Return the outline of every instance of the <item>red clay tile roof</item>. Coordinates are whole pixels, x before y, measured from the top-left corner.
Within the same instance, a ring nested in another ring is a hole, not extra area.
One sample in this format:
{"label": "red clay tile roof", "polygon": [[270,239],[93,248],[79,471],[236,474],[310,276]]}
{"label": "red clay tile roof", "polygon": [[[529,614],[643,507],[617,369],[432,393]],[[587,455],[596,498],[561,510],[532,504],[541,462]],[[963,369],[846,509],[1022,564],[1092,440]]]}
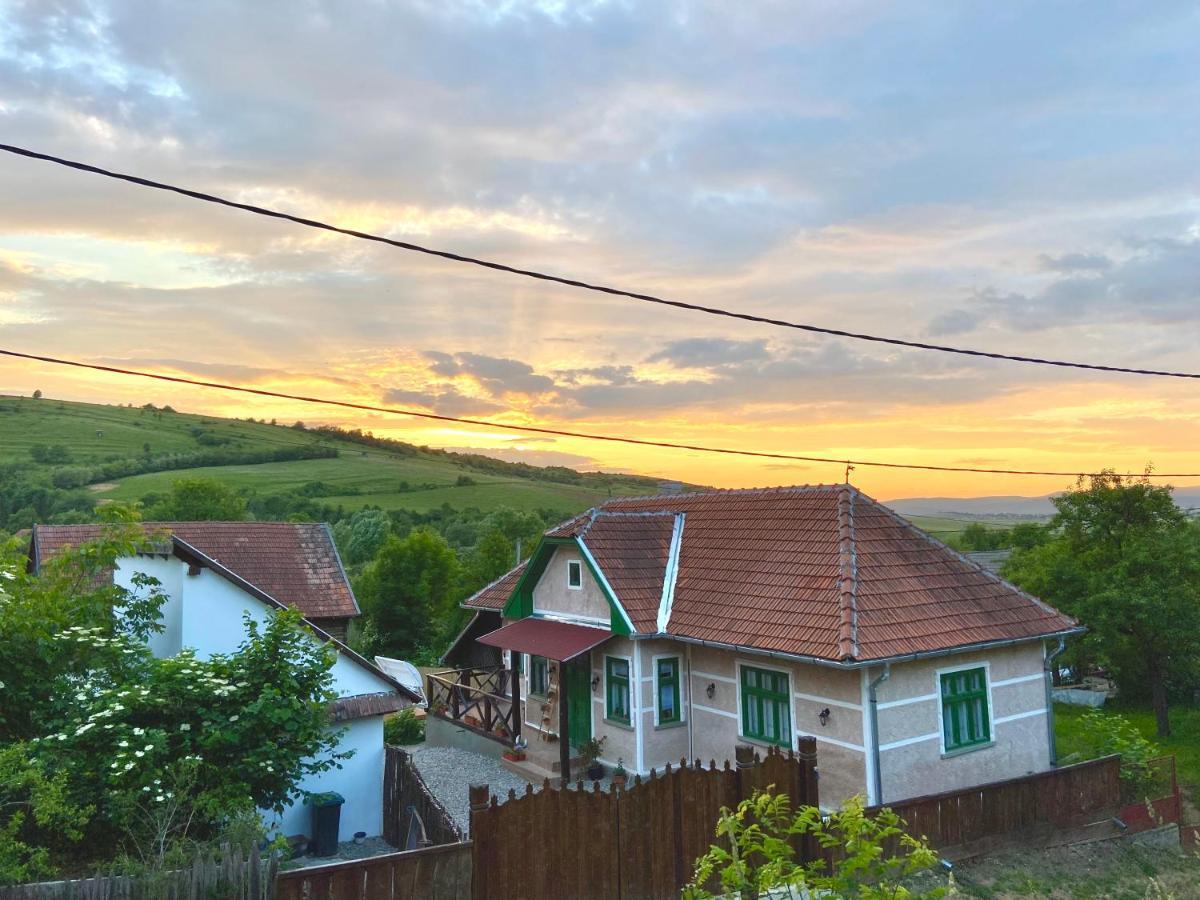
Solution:
{"label": "red clay tile roof", "polygon": [[578,536],[590,553],[629,616],[635,632],[653,632],[657,630],[657,618],[663,592],[665,575],[676,516],[675,512],[612,513],[601,509],[580,531]]}
{"label": "red clay tile roof", "polygon": [[[277,600],[296,607],[310,620],[359,616],[358,607],[327,527],[319,524],[254,522],[169,522],[143,524],[148,533],[162,532],[173,534]],[[102,525],[39,525],[34,528],[32,550],[35,565],[40,565],[66,546],[73,546],[98,538]]]}
{"label": "red clay tile roof", "polygon": [[[611,500],[596,511],[555,528],[547,535],[582,537],[640,632],[655,633],[657,606],[650,612],[651,596],[662,596],[662,582],[652,585],[655,572],[662,578],[663,534],[669,539],[670,513],[684,513],[674,598],[666,634],[827,660],[868,661],[1002,640],[1031,639],[1074,629],[1077,623],[956,553],[850,485],[695,493]],[[485,590],[491,608],[501,608],[520,576],[516,571]],[[618,585],[627,577],[629,600]]]}
{"label": "red clay tile roof", "polygon": [[462,605],[470,608],[494,610],[498,611],[502,609],[512,594],[525,570],[527,563],[523,561],[520,565],[483,588],[478,592],[465,600]]}

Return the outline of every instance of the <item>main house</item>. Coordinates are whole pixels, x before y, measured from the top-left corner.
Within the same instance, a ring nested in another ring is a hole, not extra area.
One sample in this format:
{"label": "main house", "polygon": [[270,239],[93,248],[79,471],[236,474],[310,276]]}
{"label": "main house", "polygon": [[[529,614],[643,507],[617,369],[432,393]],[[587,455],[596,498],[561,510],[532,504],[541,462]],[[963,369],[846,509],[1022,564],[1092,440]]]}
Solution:
{"label": "main house", "polygon": [[[245,638],[244,613],[263,623],[272,610],[293,606],[301,612],[314,639],[331,644],[338,651],[333,669],[333,689],[338,696],[331,712],[331,727],[346,730],[337,749],[355,753],[337,769],[309,777],[299,787],[310,792],[336,791],[345,797],[339,828],[339,840],[350,840],[358,830],[374,836],[382,832],[384,752],[383,717],[420,698],[342,643],[348,621],[360,613],[327,526],[314,524],[239,522],[170,522],[144,524],[149,543],[145,552],[117,560],[112,576],[115,583],[128,588],[138,572],[157,579],[166,598],[161,609],[162,631],[148,638],[154,655],[166,658],[190,647],[202,658],[234,651]],[[99,538],[103,525],[39,525],[32,530],[29,562],[34,571],[57,552]],[[310,832],[309,811],[297,800],[279,818],[267,813],[264,819],[286,835]]]}
{"label": "main house", "polygon": [[736,743],[794,748],[800,736],[816,737],[822,805],[833,807],[856,793],[877,804],[1046,770],[1056,763],[1046,673],[1066,637],[1081,630],[1073,620],[969,561],[850,485],[675,494],[611,501],[547,532],[528,561],[464,602],[478,613],[454,651],[475,659],[492,647],[511,675],[506,681],[520,711],[515,724],[529,742],[568,735],[560,755],[591,737],[604,737],[602,762],[642,773],[680,759],[731,760]]}

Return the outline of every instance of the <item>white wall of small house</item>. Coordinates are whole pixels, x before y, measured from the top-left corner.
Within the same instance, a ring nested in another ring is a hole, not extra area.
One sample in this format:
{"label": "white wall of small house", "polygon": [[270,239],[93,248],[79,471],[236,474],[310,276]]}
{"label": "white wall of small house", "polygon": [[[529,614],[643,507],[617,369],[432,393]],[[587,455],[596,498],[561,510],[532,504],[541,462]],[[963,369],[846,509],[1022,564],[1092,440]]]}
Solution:
{"label": "white wall of small house", "polygon": [[[339,750],[354,750],[354,756],[342,763],[342,767],[304,779],[299,787],[317,793],[335,791],[346,799],[341,809],[339,825],[339,841],[350,841],[358,830],[370,836],[380,835],[383,829],[383,805],[382,790],[384,759],[383,716],[372,716],[345,723],[347,730],[340,743]],[[301,834],[312,835],[312,810],[298,798],[280,816],[270,811],[264,811],[264,822],[286,835]]]}
{"label": "white wall of small house", "polygon": [[140,573],[157,579],[159,583],[158,590],[166,596],[161,608],[159,621],[164,630],[150,636],[147,643],[154,655],[161,658],[177,654],[183,646],[182,639],[183,612],[182,607],[182,579],[187,568],[174,556],[144,556],[118,559],[114,567],[114,584],[135,592],[133,577]]}
{"label": "white wall of small house", "polygon": [[[118,560],[114,580],[127,587],[135,571],[158,578],[169,598],[162,608],[163,634],[152,637],[149,645],[157,657],[172,655],[184,647],[193,648],[200,659],[235,651],[246,638],[244,613],[262,626],[267,620],[272,608],[211,569],[200,569],[197,575],[189,575],[187,564],[175,557],[140,556]],[[339,830],[340,840],[349,840],[357,830],[373,836],[382,832],[384,749],[382,716],[373,716],[337,726],[348,727],[337,748],[338,752],[353,750],[355,755],[336,769],[304,781],[299,787],[314,791],[336,791],[345,797]],[[394,686],[339,652],[333,667],[333,691],[341,697],[395,691]],[[310,833],[311,810],[298,800],[281,817],[264,810],[264,821],[281,829],[285,834]]]}

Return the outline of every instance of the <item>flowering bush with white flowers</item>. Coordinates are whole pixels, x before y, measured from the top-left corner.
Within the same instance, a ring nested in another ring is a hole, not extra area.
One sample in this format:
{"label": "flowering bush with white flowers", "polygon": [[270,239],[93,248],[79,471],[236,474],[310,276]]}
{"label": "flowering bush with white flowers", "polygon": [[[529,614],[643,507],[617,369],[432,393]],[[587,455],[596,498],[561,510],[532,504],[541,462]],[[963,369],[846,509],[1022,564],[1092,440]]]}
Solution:
{"label": "flowering bush with white flowers", "polygon": [[[21,773],[12,776],[8,806],[0,779],[0,861],[7,852],[43,872],[55,861],[78,864],[125,854],[148,863],[162,858],[174,847],[211,839],[258,808],[280,809],[299,794],[296,786],[305,776],[339,766],[338,733],[329,727],[334,652],[305,633],[295,610],[273,614],[263,626],[246,617],[246,637],[236,652],[200,660],[189,650],[166,660],[153,657],[143,641],[158,618],[157,586],[144,582],[129,592],[114,588],[97,577],[143,538],[125,523],[97,544],[55,557],[50,571],[37,578],[20,573],[7,580],[0,604],[0,748],[21,746]],[[38,817],[30,773],[57,787],[56,799],[74,825],[67,830],[51,816]]]}

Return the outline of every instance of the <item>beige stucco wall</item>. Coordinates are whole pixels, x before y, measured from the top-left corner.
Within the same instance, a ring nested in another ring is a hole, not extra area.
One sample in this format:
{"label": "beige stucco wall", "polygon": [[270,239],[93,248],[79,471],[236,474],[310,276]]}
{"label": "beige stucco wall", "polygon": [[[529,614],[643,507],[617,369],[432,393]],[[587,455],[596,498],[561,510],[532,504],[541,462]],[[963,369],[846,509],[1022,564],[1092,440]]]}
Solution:
{"label": "beige stucco wall", "polygon": [[[802,735],[816,737],[821,805],[835,807],[856,793],[865,793],[865,758],[863,748],[863,719],[860,675],[856,672],[792,662],[694,645],[691,649],[691,671],[690,686],[693,693],[693,746],[696,757],[719,764],[732,759],[738,742],[764,746],[740,735],[738,664],[787,671],[793,696],[791,712],[794,738]],[[826,725],[821,725],[819,715],[824,708],[831,710]],[[715,690],[712,699],[706,695],[710,683]]]}
{"label": "beige stucco wall", "polygon": [[[1041,772],[1049,768],[1049,751],[1042,670],[1043,650],[1039,642],[983,652],[942,657],[892,666],[892,677],[878,688],[879,730],[883,802],[888,802]],[[992,744],[951,755],[943,754],[938,695],[940,691],[939,670],[985,665],[988,670]]]}
{"label": "beige stucco wall", "polygon": [[[592,736],[605,738],[602,750],[601,761],[611,767],[621,759],[629,773],[638,772],[637,753],[637,739],[634,725],[639,719],[639,707],[636,681],[638,670],[635,664],[637,653],[636,642],[628,638],[617,636],[591,652],[592,676],[599,679],[598,686],[592,694]],[[630,725],[607,720],[605,700],[607,693],[605,662],[607,656],[628,658],[630,665]]]}
{"label": "beige stucco wall", "polygon": [[[533,589],[533,613],[576,617],[597,622],[607,626],[610,621],[610,607],[599,585],[592,575],[577,549],[572,546],[561,546],[556,548],[546,568]],[[582,586],[578,589],[568,588],[567,567],[569,561],[579,561],[582,568]]]}

